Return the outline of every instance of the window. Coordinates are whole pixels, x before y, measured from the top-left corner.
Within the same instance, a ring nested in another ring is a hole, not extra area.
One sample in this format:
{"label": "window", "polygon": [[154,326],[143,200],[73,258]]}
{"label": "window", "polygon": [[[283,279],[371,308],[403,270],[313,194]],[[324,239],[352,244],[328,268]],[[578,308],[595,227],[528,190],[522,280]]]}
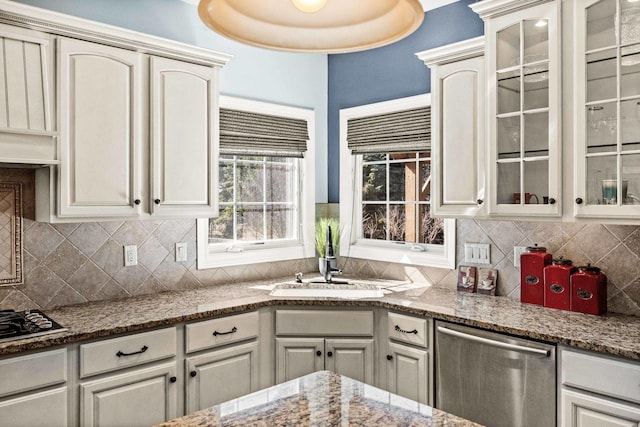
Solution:
{"label": "window", "polygon": [[[455,220],[434,218],[430,214],[431,161],[430,154],[430,129],[429,118],[430,94],[362,106],[341,110],[341,161],[340,216],[343,229],[340,255],[391,262],[449,268],[455,268]],[[372,130],[360,130],[365,127]]]}
{"label": "window", "polygon": [[[198,253],[198,269],[302,258],[314,256],[313,241],[314,213],[314,112],[309,110],[221,96],[221,149],[218,178],[219,196],[219,217],[197,220]],[[291,143],[301,139],[299,134],[290,140],[281,132],[295,133],[287,127],[291,124],[304,126],[304,144]],[[251,132],[259,133],[258,139]]]}

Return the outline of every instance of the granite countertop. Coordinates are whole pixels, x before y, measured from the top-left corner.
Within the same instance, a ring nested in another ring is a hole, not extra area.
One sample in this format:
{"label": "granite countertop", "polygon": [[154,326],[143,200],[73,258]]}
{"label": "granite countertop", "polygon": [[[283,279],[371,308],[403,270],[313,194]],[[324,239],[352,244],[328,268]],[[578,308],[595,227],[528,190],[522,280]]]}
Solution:
{"label": "granite countertop", "polygon": [[640,360],[640,318],[610,313],[602,316],[588,315],[524,304],[509,298],[460,293],[451,290],[431,287],[427,285],[389,282],[383,297],[366,299],[275,297],[269,295],[270,285],[279,280],[230,284],[185,291],[169,292],[152,295],[69,306],[45,312],[65,327],[67,331],[44,336],[0,343],[0,356],[40,349],[180,323],[274,306],[307,306],[380,307],[420,316],[426,316],[520,336],[633,359]]}
{"label": "granite countertop", "polygon": [[346,425],[355,427],[360,426],[396,426],[471,427],[480,425],[436,409],[328,371],[319,371],[188,415],[158,425],[157,427],[190,427],[205,426],[209,427],[282,426],[323,426]]}

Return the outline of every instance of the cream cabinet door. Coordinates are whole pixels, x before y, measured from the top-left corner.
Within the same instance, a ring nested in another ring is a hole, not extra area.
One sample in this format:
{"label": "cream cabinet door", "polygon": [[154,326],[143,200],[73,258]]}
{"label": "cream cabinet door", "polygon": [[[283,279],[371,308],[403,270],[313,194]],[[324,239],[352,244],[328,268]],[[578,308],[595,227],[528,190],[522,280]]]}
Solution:
{"label": "cream cabinet door", "polygon": [[390,342],[389,342],[386,358],[387,364],[387,386],[389,391],[404,397],[426,404],[432,404],[429,391],[428,364],[428,351]]}
{"label": "cream cabinet door", "polygon": [[132,427],[136,426],[145,427],[157,424],[176,417],[178,393],[176,382],[176,363],[168,363],[150,368],[137,370],[124,374],[111,376],[98,380],[84,383],[80,385],[80,425],[88,427],[125,426]]}
{"label": "cream cabinet door", "polygon": [[166,216],[191,216],[210,217],[217,216],[218,107],[217,89],[217,69],[163,58],[151,57],[151,102],[152,108],[151,141],[152,181],[151,204],[151,213]]}
{"label": "cream cabinet door", "polygon": [[258,342],[238,345],[186,359],[186,413],[191,413],[247,394],[258,389]]}
{"label": "cream cabinet door", "polygon": [[287,381],[324,369],[324,338],[276,338],[276,382],[279,383]]}
{"label": "cream cabinet door", "polygon": [[561,427],[636,427],[640,426],[640,407],[633,405],[612,400],[585,393],[571,391],[563,388],[561,392],[561,401],[563,417]]}
{"label": "cream cabinet door", "polygon": [[66,386],[36,393],[32,393],[21,397],[0,401],[0,424],[15,427],[64,427],[69,425],[69,420],[67,414],[67,390]]}
{"label": "cream cabinet door", "polygon": [[325,344],[325,368],[334,372],[368,384],[373,384],[374,376],[374,343],[373,339],[326,339]]}
{"label": "cream cabinet door", "polygon": [[58,38],[58,89],[60,104],[60,162],[58,185],[58,217],[137,217],[140,213],[140,158],[142,123],[141,84],[142,54],[125,50],[77,40]]}
{"label": "cream cabinet door", "polygon": [[486,85],[484,67],[484,36],[419,53],[419,57],[431,70],[432,106],[432,177],[431,208],[434,215],[449,217],[478,217],[485,216],[487,203],[485,192],[486,179],[484,130],[485,116],[485,99]]}

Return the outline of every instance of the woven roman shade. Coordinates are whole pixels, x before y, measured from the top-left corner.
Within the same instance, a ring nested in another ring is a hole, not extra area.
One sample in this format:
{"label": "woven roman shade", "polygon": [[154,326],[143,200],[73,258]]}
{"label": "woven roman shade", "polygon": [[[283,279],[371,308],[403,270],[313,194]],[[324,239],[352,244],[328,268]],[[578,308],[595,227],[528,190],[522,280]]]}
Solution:
{"label": "woven roman shade", "polygon": [[402,152],[416,152],[430,149],[431,139],[431,107],[427,106],[413,109],[371,116],[349,119],[347,126],[347,138],[348,148],[355,154]]}
{"label": "woven roman shade", "polygon": [[220,108],[220,154],[235,155],[291,157],[303,157],[307,147],[307,142],[309,138],[306,120],[230,109]]}

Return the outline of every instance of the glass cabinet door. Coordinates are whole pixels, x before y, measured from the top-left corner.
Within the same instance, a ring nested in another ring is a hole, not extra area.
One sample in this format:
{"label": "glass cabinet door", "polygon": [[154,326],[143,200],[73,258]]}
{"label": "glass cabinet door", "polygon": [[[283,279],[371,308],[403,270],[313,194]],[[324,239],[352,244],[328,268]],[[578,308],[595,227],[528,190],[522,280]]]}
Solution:
{"label": "glass cabinet door", "polygon": [[559,163],[560,115],[559,77],[560,71],[558,24],[558,3],[550,2],[511,14],[489,19],[487,23],[489,46],[487,58],[491,73],[489,95],[491,184],[492,198],[490,208],[491,214],[520,216],[537,215],[558,216],[560,211],[558,199],[560,194],[559,177],[561,172]]}
{"label": "glass cabinet door", "polygon": [[583,113],[578,115],[576,138],[576,196],[575,203],[577,216],[618,217],[637,216],[640,211],[640,2],[631,0],[591,0],[582,2],[577,12],[576,26],[578,35],[575,61],[578,65],[577,108]]}

